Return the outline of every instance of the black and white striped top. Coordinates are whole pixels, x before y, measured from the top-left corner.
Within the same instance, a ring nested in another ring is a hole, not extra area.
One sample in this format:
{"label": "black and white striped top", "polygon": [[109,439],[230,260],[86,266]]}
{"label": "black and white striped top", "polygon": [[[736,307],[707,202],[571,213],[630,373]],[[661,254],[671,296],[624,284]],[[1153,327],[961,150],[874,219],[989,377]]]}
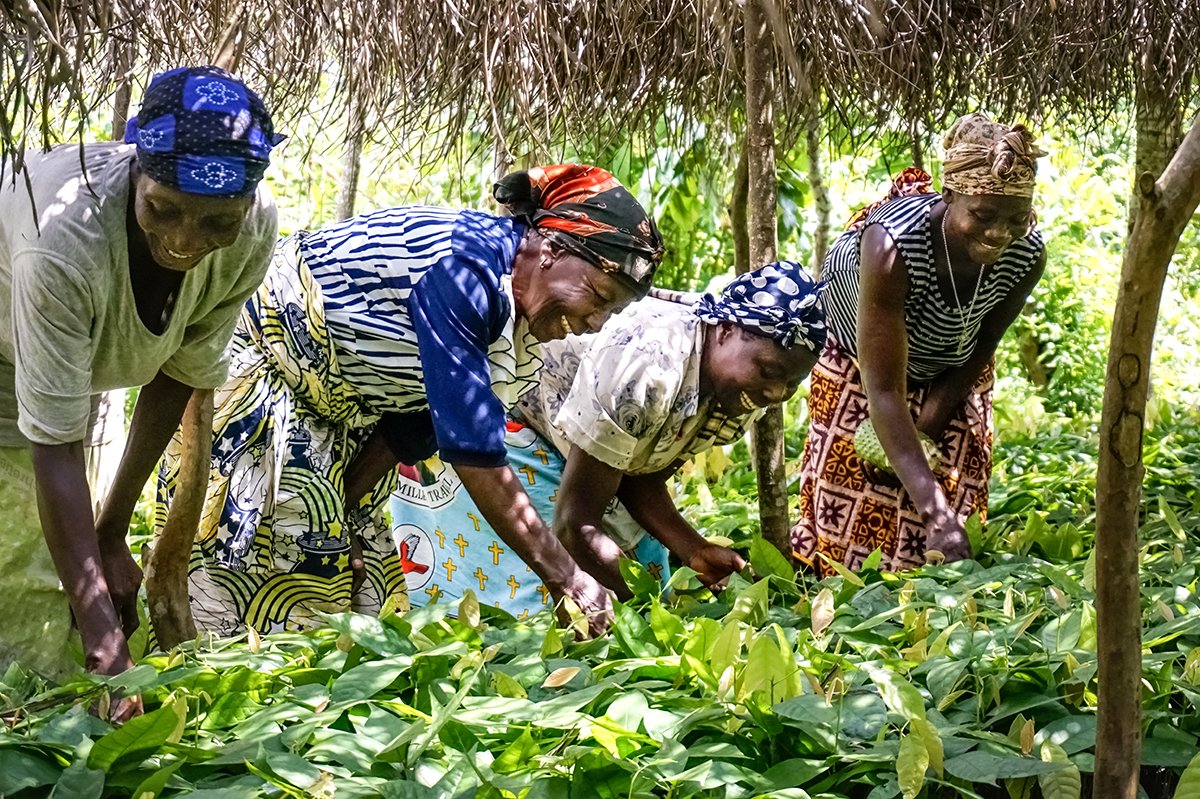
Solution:
{"label": "black and white striped top", "polygon": [[[969,358],[985,315],[1003,301],[1038,261],[1045,245],[1037,229],[1012,243],[997,262],[986,272],[973,309],[968,315],[969,300],[961,310],[939,290],[936,276],[930,211],[942,195],[930,194],[898,198],[879,207],[868,216],[862,227],[842,234],[830,248],[821,277],[830,284],[822,296],[830,328],[839,343],[857,357],[857,312],[859,297],[861,231],[871,224],[881,224],[894,241],[907,269],[909,289],[905,304],[905,321],[908,337],[907,375],[911,381],[927,382],[946,370],[962,365]],[[966,342],[960,354],[960,340]]]}

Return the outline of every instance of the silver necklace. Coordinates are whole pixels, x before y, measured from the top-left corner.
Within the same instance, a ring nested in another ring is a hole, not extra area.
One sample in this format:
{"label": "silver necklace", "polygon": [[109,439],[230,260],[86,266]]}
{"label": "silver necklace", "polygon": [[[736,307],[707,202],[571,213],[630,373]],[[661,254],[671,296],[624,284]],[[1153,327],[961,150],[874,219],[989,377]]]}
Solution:
{"label": "silver necklace", "polygon": [[962,327],[956,351],[956,355],[962,355],[964,351],[968,334],[967,324],[969,319],[973,318],[973,314],[981,287],[983,275],[986,267],[982,265],[978,271],[977,282],[969,305],[965,313],[964,312],[955,281],[954,272],[949,251],[945,227],[945,210],[941,219],[941,231],[943,242],[943,249],[957,311],[959,316]]}

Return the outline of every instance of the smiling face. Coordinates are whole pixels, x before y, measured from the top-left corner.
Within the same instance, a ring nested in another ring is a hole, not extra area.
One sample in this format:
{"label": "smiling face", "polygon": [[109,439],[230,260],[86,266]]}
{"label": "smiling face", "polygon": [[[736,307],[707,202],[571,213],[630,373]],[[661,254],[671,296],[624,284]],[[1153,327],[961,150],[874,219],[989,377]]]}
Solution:
{"label": "smiling face", "polygon": [[976,264],[993,264],[1013,242],[1029,233],[1033,218],[1031,198],[997,195],[968,195],[947,190],[942,193],[946,204],[945,227],[947,242],[953,253]]}
{"label": "smiling face", "polygon": [[707,327],[701,363],[701,390],[714,398],[723,411],[732,415],[745,415],[758,408],[785,401],[792,396],[816,363],[817,356],[804,346],[795,346],[787,350],[771,338],[758,335],[730,322]]}
{"label": "smiling face", "polygon": [[611,315],[635,299],[635,294],[625,283],[566,250],[559,248],[536,232],[531,232],[523,243],[513,266],[513,277],[518,316],[528,320],[530,333],[540,341],[560,339],[570,334],[580,334],[597,331]]}
{"label": "smiling face", "polygon": [[154,180],[139,172],[133,176],[134,211],[138,227],[144,235],[147,247],[154,261],[164,268],[176,271],[188,271],[213,251],[233,244],[239,236],[245,219],[254,201],[253,195],[237,198],[223,198],[185,193]]}

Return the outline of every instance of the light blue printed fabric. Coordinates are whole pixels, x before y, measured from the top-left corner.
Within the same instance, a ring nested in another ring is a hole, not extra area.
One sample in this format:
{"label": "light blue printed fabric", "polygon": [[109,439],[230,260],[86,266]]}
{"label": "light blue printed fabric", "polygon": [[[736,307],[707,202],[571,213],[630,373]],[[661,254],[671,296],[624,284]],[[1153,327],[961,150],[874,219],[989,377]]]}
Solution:
{"label": "light blue printed fabric", "polygon": [[[458,599],[467,588],[474,591],[482,604],[494,606],[521,618],[551,606],[551,594],[534,572],[517,556],[486,522],[449,464],[434,457],[414,467],[401,467],[400,484],[390,498],[395,541],[407,582],[410,604],[418,607],[434,601],[448,602]],[[529,427],[510,421],[505,441],[509,463],[520,477],[537,513],[545,520],[553,519],[554,501],[566,463],[555,447]],[[669,576],[668,555],[662,544],[649,535],[630,536],[627,532],[621,537],[638,541],[627,553],[665,583]],[[637,525],[615,499],[605,515],[605,524],[626,528]]]}

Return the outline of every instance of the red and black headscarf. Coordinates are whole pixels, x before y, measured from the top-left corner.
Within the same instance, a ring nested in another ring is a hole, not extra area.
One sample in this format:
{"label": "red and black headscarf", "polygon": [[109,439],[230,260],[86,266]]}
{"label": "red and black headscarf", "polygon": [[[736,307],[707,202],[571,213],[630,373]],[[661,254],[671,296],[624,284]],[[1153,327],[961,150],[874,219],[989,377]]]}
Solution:
{"label": "red and black headscarf", "polygon": [[622,278],[641,294],[647,291],[663,255],[663,241],[653,220],[633,196],[607,171],[590,165],[563,164],[534,168],[509,174],[494,185],[493,195],[513,216],[521,217],[554,243],[597,267]]}

